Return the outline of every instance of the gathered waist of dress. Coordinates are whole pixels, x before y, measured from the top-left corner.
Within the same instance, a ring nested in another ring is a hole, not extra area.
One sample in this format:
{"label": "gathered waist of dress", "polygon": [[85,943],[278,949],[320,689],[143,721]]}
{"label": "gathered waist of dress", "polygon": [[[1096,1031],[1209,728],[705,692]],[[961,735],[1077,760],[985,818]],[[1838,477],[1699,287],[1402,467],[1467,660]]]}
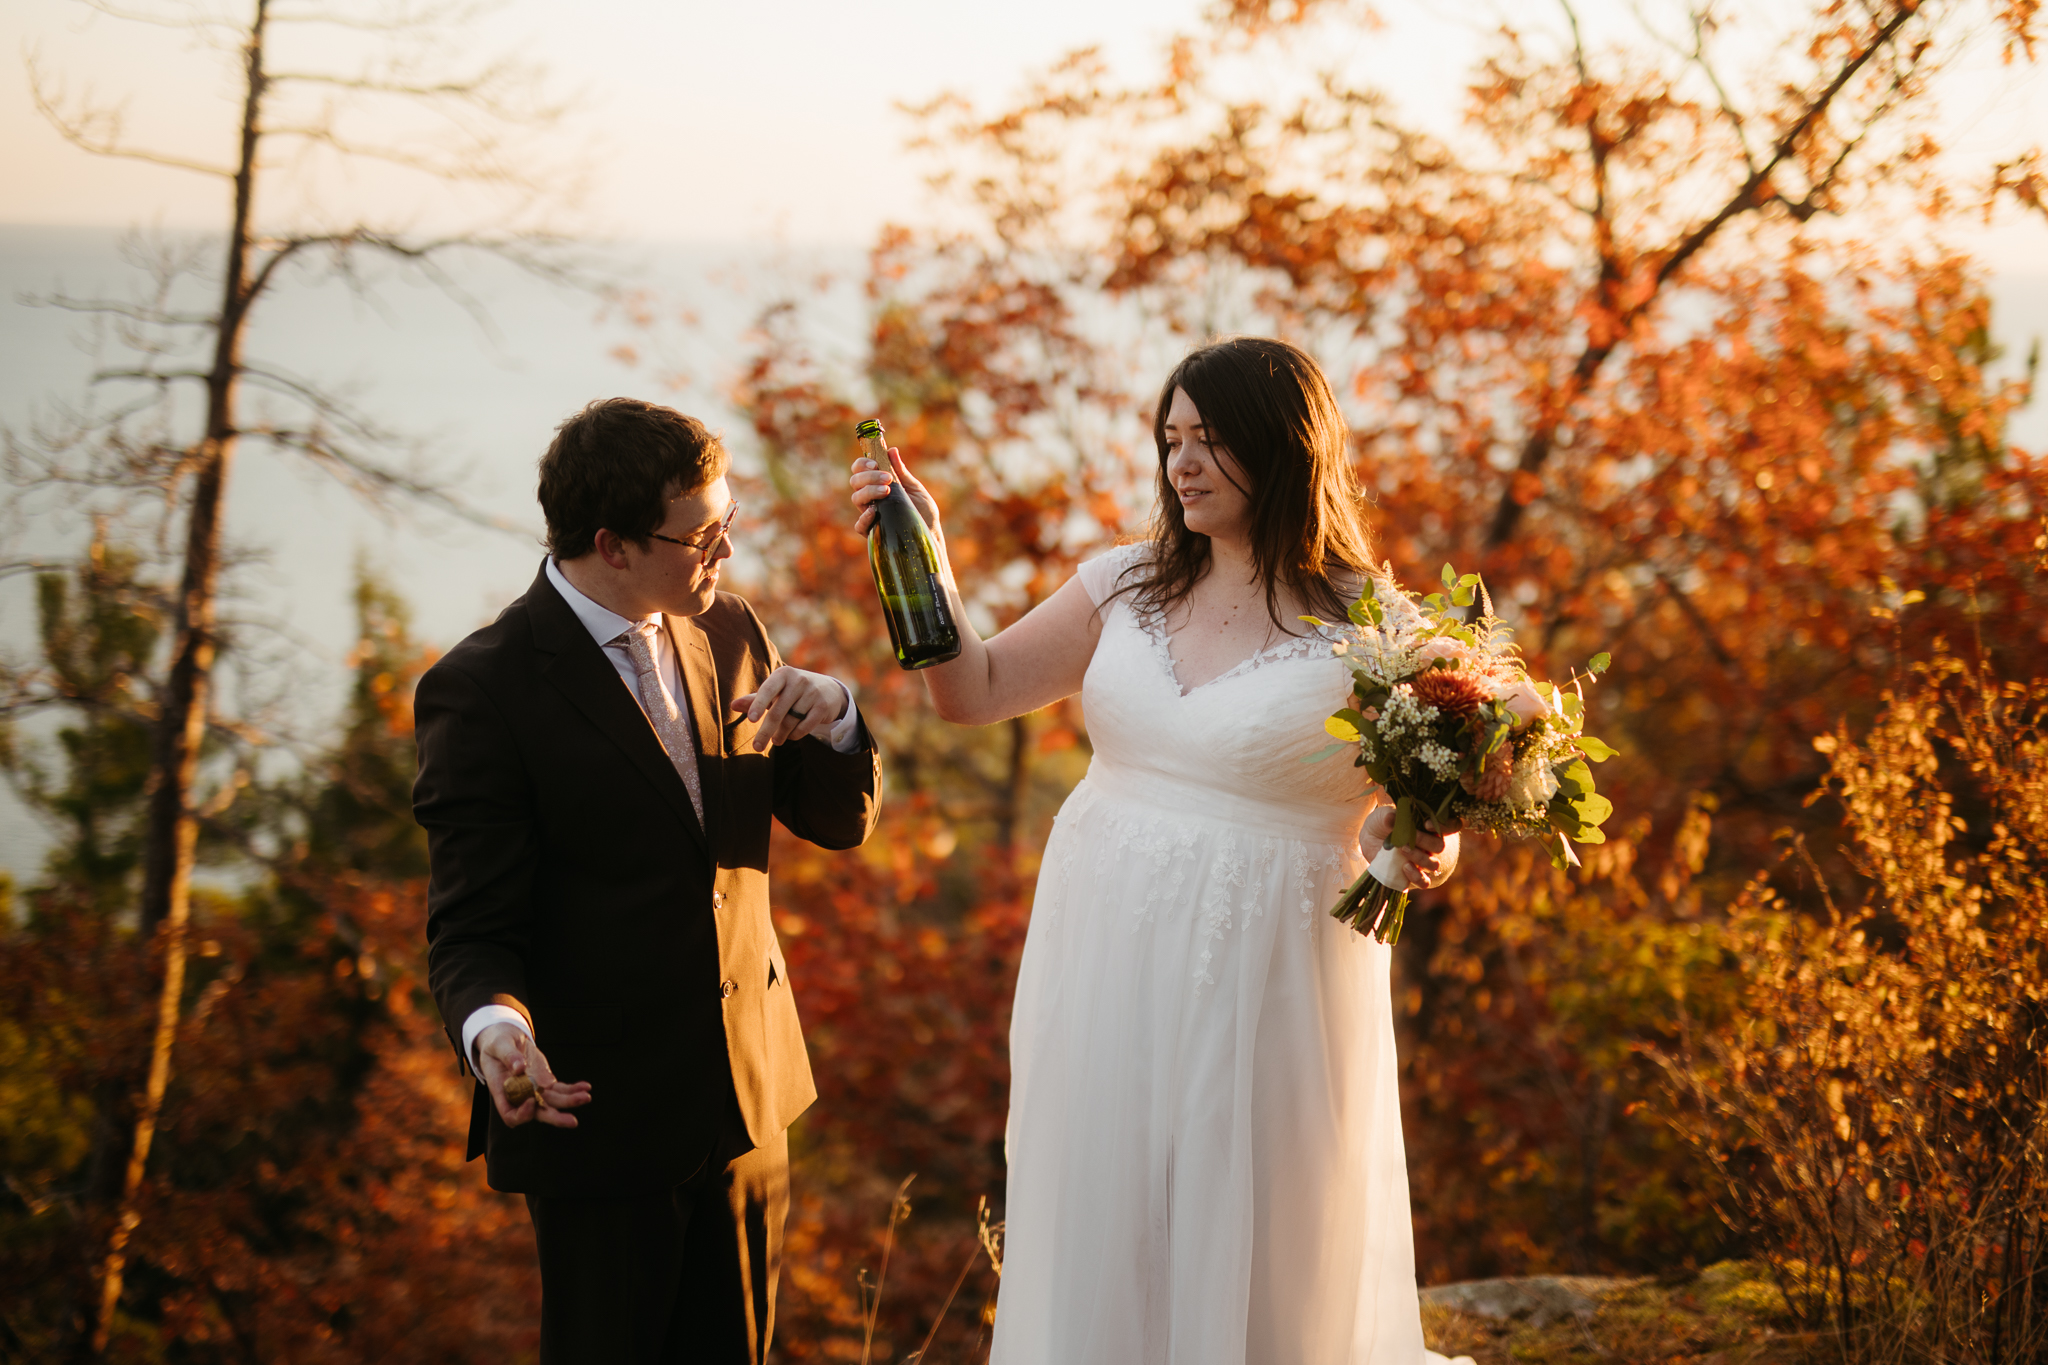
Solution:
{"label": "gathered waist of dress", "polygon": [[1098,753],[1082,783],[1092,796],[1182,820],[1311,844],[1346,846],[1355,856],[1358,833],[1366,809],[1363,797],[1351,802],[1286,801],[1174,778],[1164,774],[1104,762]]}

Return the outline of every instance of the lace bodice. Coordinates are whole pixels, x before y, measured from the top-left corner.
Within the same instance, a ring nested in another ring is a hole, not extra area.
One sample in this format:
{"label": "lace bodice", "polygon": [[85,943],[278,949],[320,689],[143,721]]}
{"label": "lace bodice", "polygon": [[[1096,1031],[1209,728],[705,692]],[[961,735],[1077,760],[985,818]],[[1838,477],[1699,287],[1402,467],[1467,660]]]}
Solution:
{"label": "lace bodice", "polygon": [[[1356,833],[1368,780],[1342,753],[1315,760],[1330,744],[1321,724],[1348,696],[1348,677],[1325,632],[1311,628],[1258,652],[1218,677],[1182,692],[1162,621],[1137,606],[1128,592],[1110,603],[1081,694],[1094,756],[1089,780],[1099,783],[1139,782],[1152,791],[1170,787],[1192,808],[1207,808],[1241,825],[1296,837],[1340,842]],[[1148,547],[1134,544],[1082,565],[1083,583],[1098,604],[1110,597],[1121,574]]]}

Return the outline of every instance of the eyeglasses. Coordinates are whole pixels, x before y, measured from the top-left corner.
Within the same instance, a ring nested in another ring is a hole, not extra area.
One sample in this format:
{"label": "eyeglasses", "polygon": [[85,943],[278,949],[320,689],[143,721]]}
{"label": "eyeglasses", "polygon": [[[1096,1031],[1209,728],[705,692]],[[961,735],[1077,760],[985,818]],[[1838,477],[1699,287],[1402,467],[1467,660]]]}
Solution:
{"label": "eyeglasses", "polygon": [[728,535],[736,514],[738,505],[736,501],[729,504],[728,511],[708,540],[701,543],[669,536],[656,532],[649,533],[653,538],[700,552],[702,565],[708,566],[719,545]]}

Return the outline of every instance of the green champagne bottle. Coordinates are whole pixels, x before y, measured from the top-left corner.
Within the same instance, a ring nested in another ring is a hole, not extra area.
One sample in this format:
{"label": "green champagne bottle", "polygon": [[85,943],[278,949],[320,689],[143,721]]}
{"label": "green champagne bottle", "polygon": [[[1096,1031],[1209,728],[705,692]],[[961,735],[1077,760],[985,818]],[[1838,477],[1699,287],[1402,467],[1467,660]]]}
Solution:
{"label": "green champagne bottle", "polygon": [[[951,660],[960,654],[960,637],[941,579],[939,555],[932,535],[898,479],[893,478],[887,498],[871,504],[877,515],[868,535],[870,565],[897,661],[906,670],[920,669]],[[872,418],[857,425],[856,434],[865,454],[886,472],[892,469],[882,425]]]}

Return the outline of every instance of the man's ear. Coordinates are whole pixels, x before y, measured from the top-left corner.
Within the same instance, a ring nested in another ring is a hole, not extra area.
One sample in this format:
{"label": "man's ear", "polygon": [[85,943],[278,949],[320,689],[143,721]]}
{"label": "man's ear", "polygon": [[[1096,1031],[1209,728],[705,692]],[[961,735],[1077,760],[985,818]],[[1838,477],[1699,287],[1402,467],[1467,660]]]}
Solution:
{"label": "man's ear", "polygon": [[593,546],[600,559],[609,567],[615,570],[626,570],[630,565],[624,553],[626,542],[624,538],[608,529],[598,529],[593,538]]}

